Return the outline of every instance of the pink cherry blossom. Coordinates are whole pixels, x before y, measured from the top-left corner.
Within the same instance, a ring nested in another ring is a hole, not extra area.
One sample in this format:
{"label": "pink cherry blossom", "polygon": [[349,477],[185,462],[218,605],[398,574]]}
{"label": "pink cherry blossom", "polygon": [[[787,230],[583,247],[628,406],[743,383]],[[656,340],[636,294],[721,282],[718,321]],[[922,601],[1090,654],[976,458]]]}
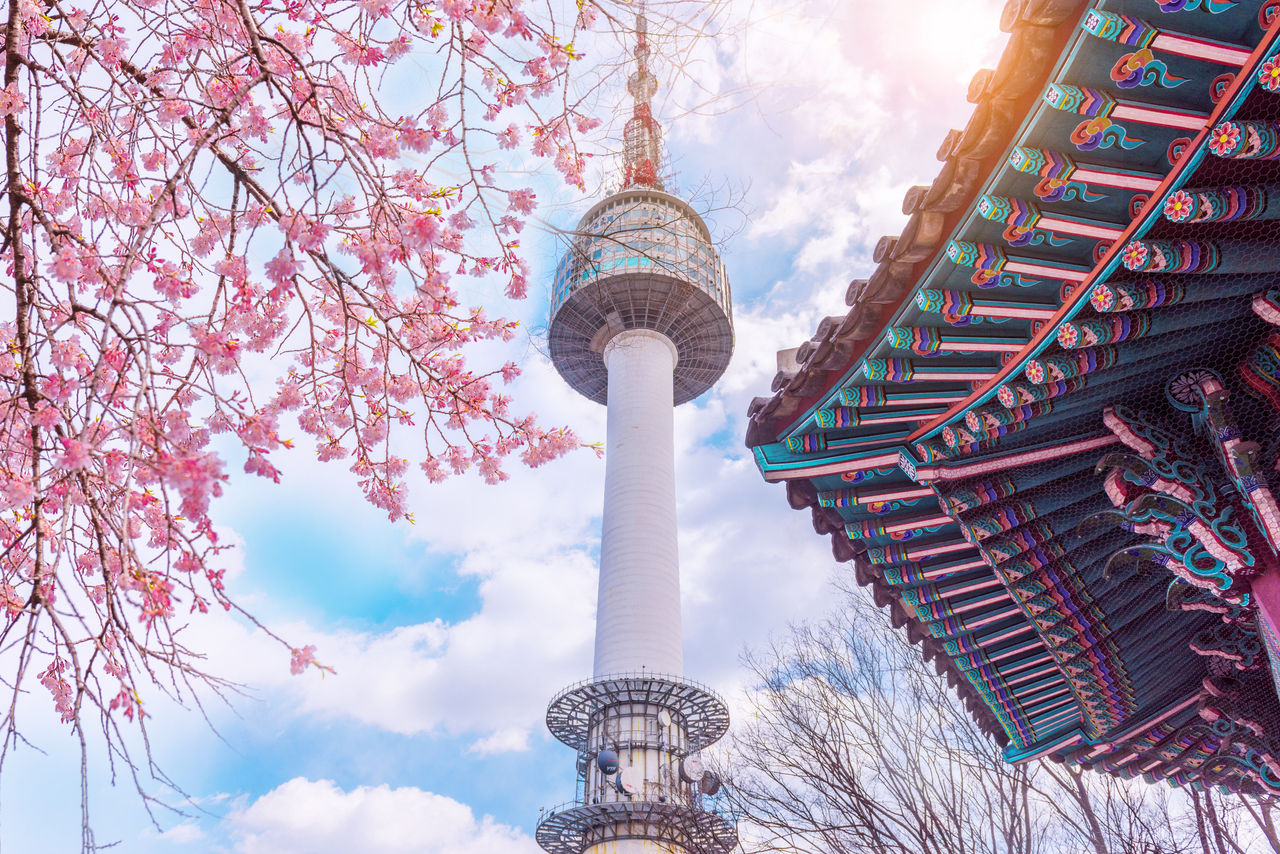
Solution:
{"label": "pink cherry blossom", "polygon": [[303,673],[310,667],[315,667],[324,672],[331,673],[335,672],[333,668],[320,664],[315,658],[316,648],[313,644],[300,648],[291,649],[290,671],[294,675],[299,675]]}
{"label": "pink cherry blossom", "polygon": [[69,246],[64,246],[58,251],[52,267],[53,274],[60,281],[68,283],[78,280],[82,274],[83,270],[76,250]]}
{"label": "pink cherry blossom", "polygon": [[18,89],[18,84],[14,83],[0,90],[0,116],[6,116],[18,113],[26,109],[27,105],[24,97]]}
{"label": "pink cherry blossom", "polygon": [[51,429],[61,422],[62,418],[60,411],[56,408],[41,400],[37,405],[35,412],[32,417],[32,423],[37,426],[47,429]]}
{"label": "pink cherry blossom", "polygon": [[[29,638],[27,676],[6,674],[15,697],[39,684],[57,718],[82,726],[91,714],[138,722],[143,714],[141,691],[214,681],[183,628],[211,610],[237,607],[214,511],[229,479],[253,477],[270,490],[301,435],[394,521],[408,517],[414,466],[431,482],[468,472],[493,484],[506,478],[507,464],[539,465],[582,445],[570,431],[541,426],[504,392],[521,370],[475,344],[515,337],[517,324],[473,305],[479,293],[524,298],[533,276],[518,237],[537,200],[520,176],[530,154],[580,187],[587,159],[581,143],[599,120],[577,108],[579,56],[569,42],[596,14],[594,1],[571,4],[564,22],[534,3],[457,1],[405,5],[396,0],[286,0],[280,3],[116,1],[106,13],[20,0],[16,79],[0,90],[0,116],[18,120],[18,186],[5,189],[15,206],[0,247],[13,305],[0,325],[0,516],[0,602],[13,639]],[[454,58],[419,70],[411,115],[389,110],[388,64],[411,53]],[[284,641],[294,674],[318,668],[316,647]],[[108,756],[127,748],[107,726]]]}
{"label": "pink cherry blossom", "polygon": [[449,220],[450,226],[459,231],[466,231],[473,227],[475,223],[466,210],[460,210],[451,216]]}
{"label": "pink cherry blossom", "polygon": [[535,195],[531,189],[526,188],[512,191],[508,193],[509,208],[522,214],[527,215],[531,213],[536,205]]}
{"label": "pink cherry blossom", "polygon": [[281,250],[278,254],[267,263],[265,271],[269,279],[279,284],[288,284],[302,268],[302,264],[296,260],[291,252],[286,248]]}
{"label": "pink cherry blossom", "polygon": [[39,674],[38,680],[53,697],[56,710],[59,712],[62,722],[67,723],[75,719],[74,701],[75,695],[70,684],[64,676],[68,666],[67,662],[60,658],[55,658],[44,671]]}
{"label": "pink cherry blossom", "polygon": [[73,470],[86,468],[90,463],[90,457],[89,450],[84,443],[74,438],[65,437],[58,440],[63,450],[55,459],[53,464],[60,468]]}
{"label": "pink cherry blossom", "polygon": [[505,130],[498,134],[499,143],[499,147],[503,149],[514,149],[519,145],[520,137],[519,127],[511,123]]}

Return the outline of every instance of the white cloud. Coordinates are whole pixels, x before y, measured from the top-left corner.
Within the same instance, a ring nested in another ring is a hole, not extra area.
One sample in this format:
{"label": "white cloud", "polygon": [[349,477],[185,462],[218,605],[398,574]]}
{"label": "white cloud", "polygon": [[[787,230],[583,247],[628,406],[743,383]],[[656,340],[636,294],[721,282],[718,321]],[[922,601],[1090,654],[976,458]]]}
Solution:
{"label": "white cloud", "polygon": [[[282,461],[284,475],[281,487],[239,488],[233,497],[240,516],[269,518],[277,506],[307,507],[311,524],[339,528],[350,542],[386,541],[426,545],[426,559],[397,567],[351,566],[343,583],[384,585],[421,599],[420,611],[447,611],[460,583],[475,591],[478,607],[474,613],[394,626],[351,626],[361,613],[315,612],[304,576],[291,597],[254,595],[248,575],[234,592],[255,616],[290,643],[315,646],[318,661],[337,670],[334,676],[289,676],[287,651],[261,633],[216,613],[191,620],[192,647],[214,651],[209,670],[250,686],[262,703],[286,716],[308,714],[357,722],[400,734],[481,736],[475,750],[487,754],[526,749],[529,735],[541,732],[544,704],[556,690],[589,674],[596,570],[592,556],[602,493],[603,464],[591,451],[582,451],[533,471],[512,460],[509,481],[493,487],[468,474],[437,485],[414,482],[410,502],[417,524],[392,526],[364,503],[342,470],[314,461],[304,444]],[[542,411],[548,423],[572,423],[587,441],[603,439],[604,409],[576,395],[559,379],[550,363],[534,354],[513,392],[524,408]],[[247,563],[254,565],[253,543],[247,543]],[[240,541],[234,531],[224,530],[224,541]]]}
{"label": "white cloud", "polygon": [[228,817],[237,854],[346,854],[356,851],[366,854],[534,854],[540,850],[530,836],[486,816],[478,820],[469,806],[450,798],[412,787],[362,786],[346,793],[330,780],[310,780],[298,777],[284,783]]}
{"label": "white cloud", "polygon": [[513,732],[527,733],[540,723],[545,700],[561,686],[580,678],[593,627],[590,604],[594,598],[594,568],[582,551],[563,550],[539,561],[510,557],[502,566],[491,568],[480,588],[482,603],[479,613],[452,625],[440,621],[396,628],[386,632],[319,632],[310,638],[324,653],[320,659],[338,670],[335,678],[290,680],[286,686],[297,698],[299,711],[346,717],[397,733],[506,733],[506,737],[488,742],[488,751],[519,748]]}
{"label": "white cloud", "polygon": [[209,670],[249,686],[255,698],[237,702],[241,712],[273,718],[306,715],[357,723],[404,735],[482,735],[474,750],[484,754],[525,750],[529,734],[540,731],[544,703],[557,690],[589,673],[589,653],[593,628],[594,566],[583,549],[542,552],[537,560],[507,554],[499,566],[488,565],[486,557],[468,556],[463,561],[487,564],[470,571],[484,576],[479,586],[480,608],[475,614],[452,623],[439,619],[380,631],[344,629],[322,623],[273,619],[271,614],[259,614],[274,631],[293,642],[316,645],[316,659],[337,672],[330,675],[311,670],[299,676],[289,675],[287,652],[264,634],[228,617],[213,616],[192,624],[192,641],[212,650]]}
{"label": "white cloud", "polygon": [[517,728],[508,728],[497,731],[486,737],[473,742],[469,749],[472,753],[483,756],[501,753],[522,752],[529,750],[528,738],[530,733],[525,729]]}
{"label": "white cloud", "polygon": [[[699,170],[751,183],[749,204],[756,210],[745,233],[747,254],[763,255],[761,243],[770,247],[773,259],[788,257],[794,272],[808,280],[838,272],[847,281],[869,264],[870,249],[882,234],[898,234],[906,218],[899,208],[908,187],[930,183],[940,167],[933,158],[948,126],[963,126],[974,107],[964,101],[968,82],[979,66],[995,64],[1006,36],[995,27],[1003,4],[993,0],[944,5],[928,0],[902,0],[896,3],[832,3],[827,0],[758,0],[734,8],[727,35],[716,42],[720,74],[714,78],[723,102],[701,114],[682,116],[671,127],[673,139],[690,144],[684,171],[696,176]],[[810,288],[790,289],[786,308],[803,304]],[[692,104],[693,93],[676,91],[673,100]],[[726,107],[742,100],[749,93],[746,105],[726,113]],[[726,259],[733,270],[733,246]]]}
{"label": "white cloud", "polygon": [[898,206],[909,184],[896,180],[884,170],[869,171],[852,164],[840,164],[836,158],[824,157],[805,162],[789,164],[785,186],[773,196],[773,202],[751,226],[747,236],[756,239],[782,238],[789,243],[799,243],[793,263],[798,274],[809,276],[824,270],[849,268],[855,255],[867,256],[870,249],[882,234],[897,231],[905,219]]}
{"label": "white cloud", "polygon": [[[771,314],[768,307],[738,312],[734,322],[738,343],[727,374],[700,404],[677,409],[677,486],[687,675],[731,695],[743,676],[737,660],[744,645],[760,644],[792,621],[826,612],[827,580],[834,565],[826,539],[814,535],[807,513],[790,511],[780,485],[764,483],[743,440],[748,400],[766,391],[776,367],[773,349],[806,339],[817,320],[814,307],[801,302],[795,309]],[[711,441],[727,433],[728,441]]]}
{"label": "white cloud", "polygon": [[175,826],[158,835],[159,839],[184,845],[204,840],[206,836],[197,824],[187,822]]}

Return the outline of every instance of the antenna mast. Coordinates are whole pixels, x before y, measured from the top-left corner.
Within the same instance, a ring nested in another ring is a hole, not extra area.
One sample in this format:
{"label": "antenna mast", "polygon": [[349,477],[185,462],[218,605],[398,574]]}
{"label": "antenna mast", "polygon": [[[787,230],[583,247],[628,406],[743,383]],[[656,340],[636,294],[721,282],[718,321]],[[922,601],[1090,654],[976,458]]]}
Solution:
{"label": "antenna mast", "polygon": [[642,2],[636,17],[636,45],[633,53],[637,67],[628,79],[627,88],[633,99],[633,113],[624,126],[623,177],[623,189],[640,186],[663,190],[664,186],[657,170],[661,161],[661,130],[653,116],[651,102],[657,88],[657,80],[648,68],[649,50],[645,4]]}

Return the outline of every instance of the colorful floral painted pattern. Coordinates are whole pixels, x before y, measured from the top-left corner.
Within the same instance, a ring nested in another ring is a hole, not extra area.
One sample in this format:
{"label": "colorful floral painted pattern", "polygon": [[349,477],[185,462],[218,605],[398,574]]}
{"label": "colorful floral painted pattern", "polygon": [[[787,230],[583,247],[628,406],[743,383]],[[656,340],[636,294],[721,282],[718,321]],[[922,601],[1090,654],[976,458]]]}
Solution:
{"label": "colorful floral painted pattern", "polygon": [[1117,146],[1125,150],[1131,150],[1143,144],[1145,140],[1129,136],[1125,128],[1105,117],[1095,117],[1079,124],[1073,131],[1070,137],[1071,141],[1081,150],[1090,151],[1100,148],[1104,149]]}
{"label": "colorful floral painted pattern", "polygon": [[1164,216],[1174,222],[1180,222],[1188,218],[1195,209],[1195,202],[1191,195],[1180,189],[1168,197],[1164,207]]}
{"label": "colorful floral painted pattern", "polygon": [[1232,122],[1228,121],[1219,124],[1212,130],[1209,140],[1209,148],[1218,156],[1226,156],[1239,147],[1241,133],[1239,126]]}
{"label": "colorful floral painted pattern", "polygon": [[1280,91],[1280,57],[1272,57],[1261,66],[1259,73],[1259,82],[1262,87],[1271,92],[1275,92]]}
{"label": "colorful floral painted pattern", "polygon": [[1174,88],[1186,82],[1189,78],[1177,76],[1169,72],[1166,63],[1154,57],[1150,49],[1144,48],[1121,57],[1112,68],[1110,76],[1119,88],[1126,89],[1154,85],[1161,88]]}
{"label": "colorful floral painted pattern", "polygon": [[1160,11],[1168,13],[1182,11],[1194,11],[1202,8],[1211,14],[1218,14],[1229,9],[1235,5],[1238,0],[1169,0],[1159,3]]}
{"label": "colorful floral painted pattern", "polygon": [[1130,270],[1139,270],[1146,264],[1148,257],[1148,251],[1146,246],[1140,241],[1132,241],[1125,247],[1122,258],[1123,263],[1126,268]]}

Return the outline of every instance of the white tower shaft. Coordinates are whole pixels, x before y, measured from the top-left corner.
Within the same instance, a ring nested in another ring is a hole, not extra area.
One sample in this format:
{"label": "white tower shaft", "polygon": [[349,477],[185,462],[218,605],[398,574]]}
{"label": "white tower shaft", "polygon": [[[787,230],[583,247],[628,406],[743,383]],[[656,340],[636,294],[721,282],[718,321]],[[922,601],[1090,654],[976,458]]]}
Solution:
{"label": "white tower shaft", "polygon": [[730,724],[727,706],[714,692],[684,679],[674,466],[674,407],[707,391],[726,369],[734,346],[729,283],[704,221],[688,203],[664,191],[656,170],[661,159],[660,133],[649,106],[657,81],[646,67],[649,51],[642,1],[637,25],[636,70],[628,84],[637,104],[624,132],[624,189],[594,204],[580,220],[571,245],[558,266],[552,290],[549,351],[559,373],[577,392],[607,406],[606,470],[593,679],[563,689],[548,705],[546,723],[554,736],[578,752],[578,785],[573,803],[544,812],[537,829],[538,844],[549,854],[725,854],[738,845],[735,824],[713,807],[721,780],[702,766],[697,752],[721,738]]}
{"label": "white tower shaft", "polygon": [[617,334],[605,348],[604,359],[608,372],[606,470],[594,668],[595,677],[627,673],[681,676],[683,665],[674,468],[674,427],[673,374],[677,359],[677,348],[665,335],[648,329],[630,329]]}

